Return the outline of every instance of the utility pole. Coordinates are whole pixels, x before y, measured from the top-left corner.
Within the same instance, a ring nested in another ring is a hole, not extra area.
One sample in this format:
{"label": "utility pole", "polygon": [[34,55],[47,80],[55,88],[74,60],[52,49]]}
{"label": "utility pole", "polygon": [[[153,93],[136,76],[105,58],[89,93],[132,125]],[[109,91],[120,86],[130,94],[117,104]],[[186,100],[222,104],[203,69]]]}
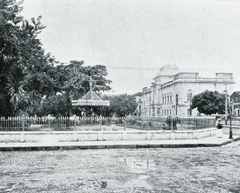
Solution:
{"label": "utility pole", "polygon": [[225,92],[225,125],[227,125],[227,117],[228,113],[227,104],[228,103],[227,98],[227,90],[223,91]]}
{"label": "utility pole", "polygon": [[[233,111],[231,107],[230,118],[230,126],[229,135],[229,139],[233,139],[232,126],[232,113]],[[232,101],[230,101],[230,105],[232,106]]]}
{"label": "utility pole", "polygon": [[178,114],[178,102],[179,98],[178,100],[178,94],[176,94],[176,117]]}

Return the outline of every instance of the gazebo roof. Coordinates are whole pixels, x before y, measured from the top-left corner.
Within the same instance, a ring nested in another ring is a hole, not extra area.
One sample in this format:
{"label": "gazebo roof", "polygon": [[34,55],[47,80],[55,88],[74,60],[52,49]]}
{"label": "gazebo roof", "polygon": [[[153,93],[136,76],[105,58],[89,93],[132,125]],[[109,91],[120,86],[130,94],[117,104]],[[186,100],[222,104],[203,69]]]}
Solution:
{"label": "gazebo roof", "polygon": [[110,106],[110,101],[106,100],[102,100],[100,96],[98,96],[90,87],[90,90],[81,98],[77,100],[73,100],[72,103],[73,106]]}
{"label": "gazebo roof", "polygon": [[81,99],[84,100],[103,100],[99,97],[101,96],[99,96],[94,92],[93,92],[91,88]]}

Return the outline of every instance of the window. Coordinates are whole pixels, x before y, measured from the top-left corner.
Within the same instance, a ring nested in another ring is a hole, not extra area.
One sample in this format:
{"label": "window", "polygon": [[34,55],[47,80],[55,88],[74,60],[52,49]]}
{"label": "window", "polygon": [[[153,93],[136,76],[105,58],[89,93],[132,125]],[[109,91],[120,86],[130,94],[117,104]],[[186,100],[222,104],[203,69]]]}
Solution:
{"label": "window", "polygon": [[191,101],[192,99],[192,91],[190,90],[188,90],[187,95],[187,101]]}

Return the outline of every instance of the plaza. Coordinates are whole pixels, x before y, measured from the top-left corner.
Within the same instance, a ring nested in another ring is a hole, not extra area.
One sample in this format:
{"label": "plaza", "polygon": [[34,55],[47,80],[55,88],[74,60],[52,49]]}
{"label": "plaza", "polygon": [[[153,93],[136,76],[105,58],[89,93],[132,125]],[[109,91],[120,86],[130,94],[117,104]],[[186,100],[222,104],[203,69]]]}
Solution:
{"label": "plaza", "polygon": [[102,149],[80,150],[81,149],[69,150],[59,149],[59,151],[9,151],[0,153],[1,160],[1,179],[0,192],[6,192],[77,192],[110,192],[123,192],[127,193],[136,192],[156,192],[204,192],[240,192],[239,182],[240,164],[239,165],[240,149],[239,142],[235,142],[218,147],[177,148],[153,148],[127,149],[123,148],[117,149]]}

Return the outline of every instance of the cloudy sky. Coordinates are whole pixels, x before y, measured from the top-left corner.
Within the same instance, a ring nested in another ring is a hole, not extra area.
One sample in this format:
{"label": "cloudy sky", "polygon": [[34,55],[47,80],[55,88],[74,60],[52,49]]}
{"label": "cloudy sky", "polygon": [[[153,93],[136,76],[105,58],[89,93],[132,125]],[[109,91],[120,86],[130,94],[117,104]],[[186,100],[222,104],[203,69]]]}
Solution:
{"label": "cloudy sky", "polygon": [[152,79],[157,73],[161,66],[168,64],[176,64],[181,71],[193,71],[200,72],[200,77],[210,77],[214,76],[216,72],[232,72],[236,81],[235,90],[240,90],[240,0],[137,0],[25,0],[23,4],[24,9],[21,14],[27,19],[34,17],[42,16],[42,23],[47,26],[40,35],[44,48],[54,56],[58,61],[67,63],[71,60],[84,60],[86,65],[91,65],[102,64],[107,66],[108,72],[108,78],[112,80],[112,89],[114,93],[119,94],[124,93],[133,94],[142,90],[143,87],[150,86]]}

